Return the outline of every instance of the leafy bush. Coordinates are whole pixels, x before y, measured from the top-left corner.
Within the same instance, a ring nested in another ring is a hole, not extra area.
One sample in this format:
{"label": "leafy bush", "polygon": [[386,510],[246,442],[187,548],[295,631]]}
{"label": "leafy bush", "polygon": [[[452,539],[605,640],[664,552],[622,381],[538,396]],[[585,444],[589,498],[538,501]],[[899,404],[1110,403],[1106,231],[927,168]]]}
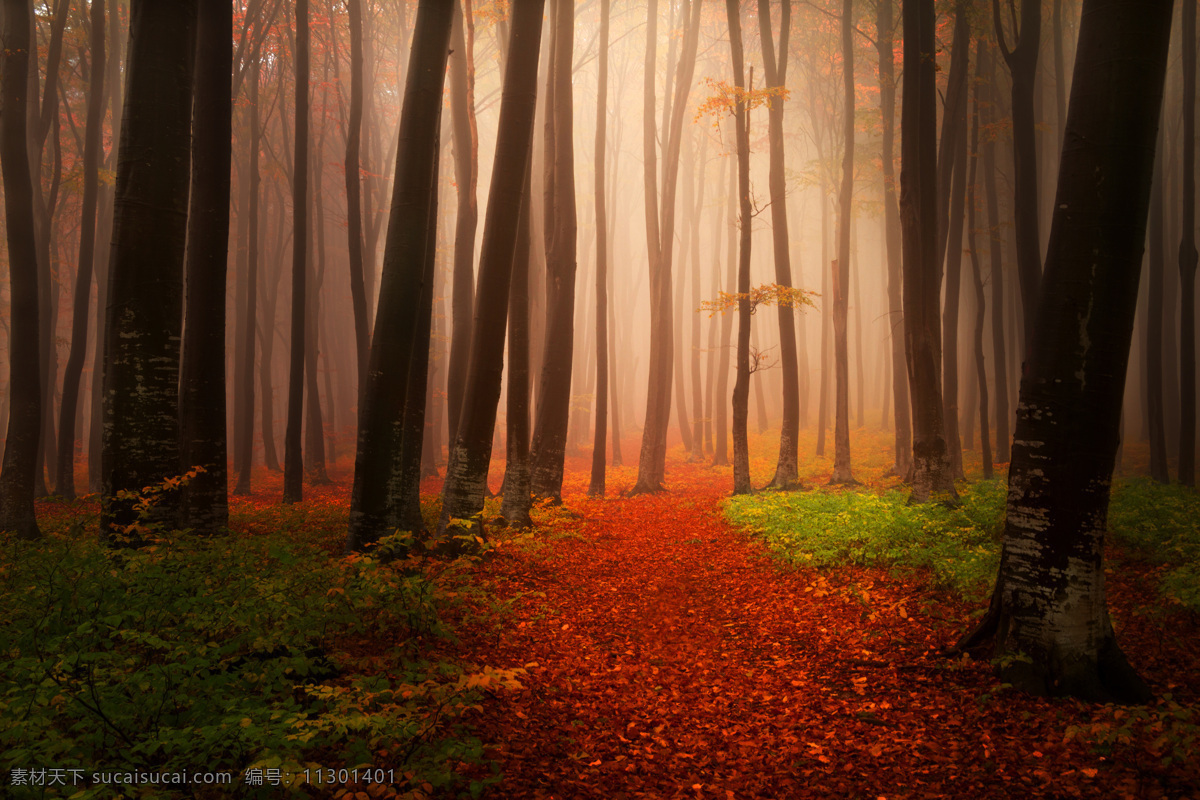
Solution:
{"label": "leafy bush", "polygon": [[767,492],[727,499],[724,509],[728,519],[764,539],[773,553],[787,562],[822,567],[846,564],[928,568],[939,583],[973,598],[983,597],[997,570],[1004,501],[1004,487],[998,479],[974,484],[962,493],[962,505],[954,509],[937,504],[908,506],[906,493],[893,491],[880,495],[869,491],[821,490],[806,492]]}
{"label": "leafy bush", "polygon": [[1161,484],[1144,477],[1115,482],[1108,517],[1109,530],[1117,540],[1151,562],[1171,565],[1161,579],[1160,592],[1194,612],[1200,612],[1200,494],[1183,486]]}
{"label": "leafy bush", "polygon": [[[514,675],[489,672],[485,682],[454,665],[413,662],[405,643],[415,634],[445,635],[439,611],[451,598],[456,569],[413,558],[388,562],[360,555],[334,558],[317,543],[271,536],[203,538],[143,529],[141,549],[111,549],[75,528],[69,536],[51,535],[35,543],[6,542],[0,559],[0,767],[7,785],[12,770],[46,767],[92,771],[230,771],[239,787],[247,767],[284,765],[295,772],[318,756],[323,764],[368,765],[385,743],[398,784],[439,787],[457,780],[451,765],[481,758],[480,745],[448,728],[448,722],[477,701],[478,690],[515,683]],[[79,799],[125,796],[121,787],[79,785]],[[5,787],[16,796],[53,796],[53,789]],[[369,642],[372,658],[354,661],[354,642]],[[203,789],[191,785],[192,796],[206,796]],[[229,796],[226,786],[209,796]]]}

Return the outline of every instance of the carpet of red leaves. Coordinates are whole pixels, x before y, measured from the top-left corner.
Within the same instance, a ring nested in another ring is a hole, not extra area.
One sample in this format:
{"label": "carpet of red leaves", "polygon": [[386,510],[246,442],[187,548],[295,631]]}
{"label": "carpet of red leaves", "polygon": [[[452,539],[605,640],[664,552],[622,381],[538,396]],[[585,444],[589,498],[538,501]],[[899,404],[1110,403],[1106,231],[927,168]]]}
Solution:
{"label": "carpet of red leaves", "polygon": [[[586,465],[582,459],[570,466],[564,492],[569,536],[547,534],[544,548],[502,550],[479,571],[499,598],[518,598],[502,623],[465,629],[456,654],[480,664],[527,668],[523,690],[495,692],[470,720],[504,775],[493,796],[508,798],[1099,797],[1200,797],[1200,764],[1194,759],[1163,760],[1167,747],[1151,722],[1122,728],[1123,710],[1065,700],[1038,699],[1001,688],[989,664],[943,658],[939,653],[969,627],[971,609],[931,588],[920,576],[897,577],[884,570],[843,569],[828,573],[780,567],[755,542],[723,521],[718,504],[730,487],[727,471],[673,461],[669,466],[669,492],[624,499],[619,480],[604,500],[586,498]],[[1197,627],[1194,617],[1157,611],[1145,568],[1130,564],[1113,576],[1112,602],[1122,644],[1156,691],[1193,703],[1200,688]],[[1094,735],[1067,735],[1072,726]]]}

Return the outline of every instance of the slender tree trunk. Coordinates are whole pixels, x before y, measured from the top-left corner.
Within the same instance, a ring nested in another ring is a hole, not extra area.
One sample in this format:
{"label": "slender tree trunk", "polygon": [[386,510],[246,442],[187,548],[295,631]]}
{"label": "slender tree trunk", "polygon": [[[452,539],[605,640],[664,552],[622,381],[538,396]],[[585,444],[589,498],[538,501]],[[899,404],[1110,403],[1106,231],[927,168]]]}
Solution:
{"label": "slender tree trunk", "polygon": [[646,226],[649,258],[651,333],[647,412],[639,461],[638,478],[632,491],[636,493],[660,491],[665,475],[666,437],[669,424],[674,346],[671,301],[672,276],[671,270],[674,239],[675,203],[683,121],[695,66],[700,20],[701,2],[693,2],[675,77],[673,97],[665,95],[663,104],[671,107],[670,123],[663,141],[663,182],[661,199],[658,194],[656,170],[654,79],[656,58],[657,1],[651,0],[648,13],[645,89],[643,95],[645,122],[643,143]]}
{"label": "slender tree trunk", "polygon": [[[496,164],[489,193],[480,265],[478,306],[472,338],[464,406],[457,437],[450,452],[443,495],[442,518],[438,528],[444,530],[453,519],[472,520],[477,528],[483,508],[502,373],[505,324],[522,207],[533,134],[540,39],[544,4],[542,0],[518,0],[513,7],[512,34],[504,79],[504,92],[499,119]],[[556,15],[557,35],[564,36],[573,28],[570,10],[560,6]],[[570,109],[569,94],[559,95],[556,105]],[[559,41],[557,54],[570,53],[570,48]]]}
{"label": "slender tree trunk", "polygon": [[250,494],[253,462],[255,335],[257,321],[259,242],[259,193],[260,189],[259,154],[261,131],[260,127],[259,88],[261,68],[260,59],[255,59],[251,67],[249,90],[249,112],[250,116],[247,219],[243,221],[248,228],[246,287],[246,303],[242,324],[245,334],[239,359],[237,383],[239,387],[235,401],[238,405],[237,414],[243,421],[240,431],[240,439],[235,442],[235,468],[237,475],[234,494]]}
{"label": "slender tree trunk", "polygon": [[[996,172],[995,143],[992,135],[986,135],[981,147],[987,208],[987,226],[989,240],[992,326],[991,334],[996,392],[996,461],[1003,464],[1009,462],[1011,441],[1010,430],[1008,367],[1005,330],[1004,276]],[[985,112],[984,123],[989,129],[996,119],[993,111],[998,93],[995,88],[996,71],[993,67],[989,37],[979,37],[978,49],[979,72],[984,82],[981,86],[986,93],[984,99]]]}
{"label": "slender tree trunk", "polygon": [[1028,346],[1031,339],[1042,269],[1040,250],[1038,184],[1034,103],[1036,70],[1040,47],[1041,5],[1040,0],[1022,0],[1020,27],[1014,34],[1015,42],[1011,51],[1007,46],[999,0],[992,0],[994,22],[1000,49],[1012,75],[1012,112],[1014,169],[1014,226],[1017,245],[1016,255],[1024,324],[1025,360],[1029,357]]}
{"label": "slender tree trunk", "polygon": [[835,341],[836,398],[835,417],[835,454],[831,484],[857,484],[852,474],[849,431],[849,383],[848,322],[850,239],[854,169],[854,122],[855,100],[852,0],[844,0],[842,12],[843,100],[843,153],[838,225],[838,258],[832,268],[833,314]]}
{"label": "slender tree trunk", "polygon": [[702,260],[700,248],[700,233],[704,199],[704,184],[708,137],[702,135],[700,153],[694,170],[697,184],[690,228],[691,238],[692,292],[690,307],[687,314],[691,321],[691,375],[693,420],[692,445],[690,460],[694,462],[703,461],[705,453],[704,446],[706,417],[702,387],[701,323],[699,312],[701,300],[700,278],[702,271]]}
{"label": "slender tree trunk", "polygon": [[[796,341],[795,314],[791,306],[781,303],[778,313],[783,390],[782,395],[783,407],[780,436],[780,446],[775,475],[769,485],[780,488],[794,487],[798,482],[799,388],[798,362]],[[768,106],[769,170],[768,175],[775,277],[775,282],[781,286],[793,287],[786,199],[783,114],[786,102],[778,98]],[[758,0],[758,12],[764,67],[764,77],[768,88],[785,86],[789,48],[791,1],[780,2],[780,22],[778,46],[773,42],[769,0]]]}
{"label": "slender tree trunk", "polygon": [[437,184],[436,160],[445,69],[449,46],[453,7],[439,0],[420,0],[401,116],[392,203],[369,366],[362,395],[347,548],[361,550],[398,525],[400,510],[394,502],[404,494],[396,467],[400,459],[410,367],[413,362],[421,295],[433,288],[424,284],[426,248],[433,245],[429,240],[430,221]]}
{"label": "slender tree trunk", "polygon": [[1164,218],[1163,152],[1166,142],[1164,130],[1160,128],[1154,162],[1148,224],[1148,311],[1146,322],[1148,333],[1145,356],[1146,372],[1146,419],[1149,426],[1150,470],[1152,478],[1161,483],[1170,483],[1165,429],[1163,343],[1163,319],[1166,309],[1164,294],[1165,252]]}
{"label": "slender tree trunk", "polygon": [[[362,0],[347,0],[350,46],[350,87],[349,112],[345,159],[345,182],[347,203],[348,253],[351,298],[354,317],[356,358],[356,380],[360,394],[370,348],[366,287],[364,275],[364,254],[360,164],[360,152],[363,124],[363,94],[364,72],[362,10]],[[256,158],[257,152],[252,150],[252,159]]]}
{"label": "slender tree trunk", "polygon": [[[137,0],[131,6],[127,86],[118,163],[106,343],[104,386],[105,401],[102,463],[101,528],[110,541],[138,543],[141,535],[130,527],[140,521],[133,500],[122,493],[139,493],[178,474],[180,462],[178,393],[183,302],[183,273],[188,210],[193,61],[195,41],[196,3],[186,0],[168,6]],[[141,523],[175,525],[178,499],[167,491]]]}
{"label": "slender tree trunk", "polygon": [[831,261],[828,257],[828,238],[829,196],[822,181],[820,190],[821,204],[820,222],[821,238],[821,295],[823,299],[821,311],[820,364],[821,377],[819,384],[818,417],[816,451],[816,456],[824,456],[829,412],[830,341],[832,312],[834,305],[830,286],[831,270]]}
{"label": "slender tree trunk", "polygon": [[595,200],[597,257],[596,291],[596,405],[592,463],[589,490],[589,496],[603,496],[605,492],[605,477],[608,415],[607,411],[608,389],[608,302],[607,291],[609,279],[607,244],[608,240],[605,175],[607,107],[608,53],[610,15],[610,0],[600,0],[600,39],[599,43],[595,149]]}
{"label": "slender tree trunk", "polygon": [[[693,447],[692,434],[687,399],[687,389],[684,370],[684,353],[687,349],[684,334],[684,293],[687,282],[687,271],[690,266],[687,259],[687,250],[685,246],[679,260],[677,280],[674,280],[674,307],[672,311],[673,326],[672,339],[676,344],[672,358],[675,413],[684,450],[690,453]],[[683,181],[684,187],[681,205],[684,209],[692,209],[692,175],[688,174]],[[681,222],[681,242],[687,242],[690,238],[687,227],[690,221],[685,217]],[[690,151],[687,155],[689,173],[694,166],[694,156]]]}
{"label": "slender tree trunk", "polygon": [[1180,347],[1180,420],[1179,481],[1186,486],[1195,486],[1196,412],[1195,280],[1198,256],[1195,238],[1195,118],[1197,65],[1196,50],[1196,0],[1183,0],[1182,28],[1183,48],[1183,146],[1182,239],[1179,250],[1181,312]]}
{"label": "slender tree trunk", "polygon": [[31,12],[28,0],[4,0],[0,69],[0,164],[3,176],[10,291],[9,320],[9,393],[10,407],[0,481],[0,529],[30,540],[40,536],[35,514],[34,497],[38,436],[41,426],[42,407],[39,374],[38,274],[33,212],[33,188],[26,138],[28,74],[37,64],[30,65]]}
{"label": "slender tree trunk", "polygon": [[[752,211],[750,200],[749,169],[749,119],[748,108],[739,91],[734,113],[738,170],[739,229],[740,233],[737,281],[738,303],[738,338],[736,356],[736,377],[733,396],[734,494],[747,494],[752,491],[749,466],[747,423],[750,374],[750,343],[751,307],[749,303]],[[748,85],[744,74],[744,62],[739,5],[738,0],[726,0],[735,88],[753,90],[753,72]]]}
{"label": "slender tree trunk", "polygon": [[902,158],[900,206],[903,229],[904,314],[906,349],[913,407],[913,444],[912,501],[926,503],[935,492],[956,496],[946,448],[940,375],[941,333],[938,317],[941,277],[937,255],[936,102],[934,14],[933,0],[910,0],[903,5],[904,53],[904,90],[902,108]]}
{"label": "slender tree trunk", "polygon": [[296,0],[295,11],[296,30],[295,43],[295,100],[294,104],[295,152],[293,163],[293,244],[292,285],[287,420],[285,436],[283,503],[297,503],[303,499],[303,465],[302,442],[306,323],[305,319],[308,227],[309,53],[309,23],[308,0]]}
{"label": "slender tree trunk", "polygon": [[506,399],[506,467],[501,514],[510,526],[527,527],[532,524],[529,513],[532,503],[530,483],[530,345],[529,300],[532,230],[531,220],[532,164],[526,163],[524,184],[510,284],[508,319],[509,327],[508,348],[509,358]]}
{"label": "slender tree trunk", "polygon": [[198,3],[191,190],[186,259],[186,315],[179,395],[181,472],[203,468],[182,491],[180,525],[205,535],[225,531],[228,521],[225,328],[232,138],[232,86],[229,66],[233,59],[231,3]]}
{"label": "slender tree trunk", "polygon": [[1119,440],[1120,418],[1149,201],[1155,134],[1160,114],[1170,32],[1172,0],[1085,0],[1044,282],[1023,379],[1009,483],[1004,545],[991,607],[979,627],[959,644],[963,647],[990,645],[1004,679],[1020,689],[1040,694],[1069,695],[1100,702],[1144,702],[1152,696],[1118,647],[1107,608],[1103,556],[1110,483]]}
{"label": "slender tree trunk", "polygon": [[[980,90],[985,74],[982,59],[977,59],[976,73],[972,91],[973,98],[970,130],[969,163],[966,192],[967,228],[967,248],[969,252],[974,283],[975,312],[974,327],[974,355],[979,403],[979,418],[983,477],[990,480],[993,476],[993,463],[989,424],[989,401],[984,350],[984,323],[986,304],[984,283],[977,244],[978,240],[978,230],[976,222],[977,196],[977,170],[979,158]],[[977,49],[981,51],[983,37],[979,37]]]}
{"label": "slender tree trunk", "polygon": [[454,442],[458,425],[467,373],[474,301],[474,254],[478,214],[477,201],[478,145],[474,111],[474,66],[471,48],[464,33],[465,24],[458,0],[454,0],[454,21],[452,30],[449,78],[450,86],[450,103],[454,148],[454,164],[457,204],[452,281],[452,328],[446,389],[450,442]]}
{"label": "slender tree trunk", "polygon": [[[721,315],[721,328],[718,348],[720,353],[717,370],[717,395],[715,417],[715,438],[713,466],[729,466],[728,444],[729,434],[729,423],[727,413],[729,409],[728,392],[729,367],[731,346],[730,339],[734,314],[724,310]],[[727,265],[726,286],[730,295],[737,290],[737,239],[732,235],[737,223],[736,209],[740,208],[737,192],[738,188],[736,175],[737,159],[731,158],[726,183],[729,190],[723,194],[730,203],[730,219],[724,224],[726,241],[725,261]]]}
{"label": "slender tree trunk", "polygon": [[958,136],[956,146],[958,151],[953,158],[955,164],[950,196],[951,206],[945,263],[945,295],[942,319],[942,387],[946,441],[951,473],[955,479],[963,478],[962,449],[959,432],[958,337],[961,284],[967,164],[966,136]]}
{"label": "slender tree trunk", "polygon": [[889,340],[891,344],[892,393],[895,412],[895,461],[892,474],[904,477],[911,470],[912,442],[911,416],[902,293],[903,288],[901,227],[897,196],[897,186],[893,160],[895,101],[893,0],[880,0],[877,9],[877,19],[882,129],[882,166],[884,186],[884,218],[886,245]]}
{"label": "slender tree trunk", "polygon": [[75,499],[74,472],[76,443],[75,430],[78,414],[79,389],[87,346],[88,319],[96,237],[96,213],[104,102],[105,56],[105,0],[92,0],[90,15],[90,77],[84,138],[83,171],[84,184],[81,205],[80,243],[74,295],[71,346],[64,374],[58,440],[57,474],[55,484],[56,492],[67,500]]}

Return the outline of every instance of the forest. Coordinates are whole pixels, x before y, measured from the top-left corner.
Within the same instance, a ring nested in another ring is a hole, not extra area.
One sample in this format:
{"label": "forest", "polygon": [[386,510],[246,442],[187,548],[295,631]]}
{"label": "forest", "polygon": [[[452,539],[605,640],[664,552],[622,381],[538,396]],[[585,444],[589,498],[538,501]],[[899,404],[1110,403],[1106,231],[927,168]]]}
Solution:
{"label": "forest", "polygon": [[0,796],[18,798],[600,798],[1015,797],[1179,798],[1200,796],[1200,503],[1197,491],[1196,0],[0,0]]}

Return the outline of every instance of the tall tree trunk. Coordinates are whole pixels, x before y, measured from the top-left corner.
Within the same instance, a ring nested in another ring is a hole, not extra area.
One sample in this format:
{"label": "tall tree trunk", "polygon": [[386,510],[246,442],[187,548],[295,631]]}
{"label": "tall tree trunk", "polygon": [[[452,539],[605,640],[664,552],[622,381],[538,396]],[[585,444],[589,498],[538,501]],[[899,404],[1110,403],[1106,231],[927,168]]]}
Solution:
{"label": "tall tree trunk", "polygon": [[[356,384],[361,392],[370,346],[366,286],[364,275],[364,254],[360,157],[363,123],[363,89],[365,68],[363,54],[362,0],[347,0],[350,41],[350,87],[349,112],[345,159],[345,182],[347,202],[348,252],[351,298],[354,317],[356,358]],[[257,156],[252,150],[252,160]]]}
{"label": "tall tree trunk", "polygon": [[[977,59],[975,80],[972,91],[973,95],[969,151],[969,172],[966,189],[967,229],[967,246],[970,256],[974,286],[975,311],[974,328],[974,355],[979,403],[979,418],[983,475],[985,479],[993,478],[993,463],[989,423],[989,401],[984,350],[984,325],[986,305],[984,282],[978,249],[978,231],[976,221],[977,199],[977,178],[979,155],[980,103],[980,89],[985,79],[983,59]],[[982,37],[979,36],[977,49],[982,52]]]}
{"label": "tall tree trunk", "polygon": [[508,343],[509,359],[506,398],[506,468],[501,515],[511,525],[525,528],[532,524],[529,514],[532,503],[530,483],[530,333],[529,306],[532,230],[531,218],[532,164],[526,163],[524,184],[510,284],[508,319],[509,328]]}
{"label": "tall tree trunk", "polygon": [[233,15],[230,3],[210,2],[198,4],[191,191],[186,254],[186,314],[179,395],[181,473],[198,466],[203,468],[182,491],[180,525],[205,535],[225,531],[228,521],[228,500],[225,348],[226,296],[232,145],[232,81],[229,66],[233,59]]}
{"label": "tall tree trunk", "polygon": [[1164,205],[1163,156],[1166,140],[1164,130],[1160,128],[1154,162],[1148,224],[1148,311],[1146,322],[1148,332],[1145,357],[1146,371],[1146,419],[1149,426],[1150,470],[1152,478],[1161,483],[1170,483],[1165,429],[1163,349],[1163,318],[1166,311],[1163,288],[1165,265]]}
{"label": "tall tree trunk", "polygon": [[[776,472],[769,485],[778,488],[788,488],[798,484],[798,446],[800,407],[795,315],[791,306],[782,303],[778,309],[778,317],[783,388],[782,396],[783,408]],[[785,103],[781,97],[768,105],[769,172],[768,176],[776,284],[789,287],[793,285],[786,200],[784,138],[783,118]],[[780,22],[778,46],[773,42],[769,0],[758,0],[758,12],[764,67],[764,77],[768,88],[785,86],[789,48],[791,1],[780,2]]]}
{"label": "tall tree trunk", "polygon": [[306,324],[306,286],[308,229],[309,51],[309,23],[308,0],[296,0],[295,11],[296,30],[295,43],[295,100],[294,104],[295,152],[293,163],[293,238],[292,283],[287,420],[285,434],[283,503],[297,503],[302,500],[303,482],[302,428],[303,418]]}
{"label": "tall tree trunk", "polygon": [[[730,407],[728,397],[728,388],[730,353],[730,335],[732,330],[733,314],[725,310],[721,315],[717,372],[715,412],[714,416],[715,436],[713,466],[729,466],[728,444],[729,432],[728,411]],[[728,190],[722,193],[730,209],[730,218],[726,224],[721,226],[725,230],[726,250],[725,254],[726,272],[726,290],[731,294],[737,290],[737,240],[733,235],[739,207],[736,157],[729,160],[728,174],[724,184]],[[719,272],[720,255],[717,259],[717,271]],[[714,288],[719,290],[719,284]]]}
{"label": "tall tree trunk", "polygon": [[702,260],[700,246],[700,233],[704,199],[704,182],[707,159],[707,136],[702,136],[700,152],[695,168],[696,188],[690,229],[691,237],[692,291],[690,309],[687,314],[691,321],[691,345],[690,372],[692,392],[693,428],[690,461],[701,462],[705,454],[704,444],[707,415],[705,411],[702,387],[702,361],[700,308],[701,298],[700,282],[702,270]]}
{"label": "tall tree trunk", "polygon": [[0,481],[0,528],[29,540],[40,536],[35,514],[34,497],[38,439],[41,428],[42,407],[39,374],[38,274],[33,212],[33,188],[27,148],[27,102],[30,64],[31,10],[27,0],[3,0],[3,38],[0,59],[0,164],[2,170],[10,283],[9,384],[10,407]]}
{"label": "tall tree trunk", "polygon": [[347,548],[364,549],[398,524],[400,509],[393,503],[404,494],[396,468],[403,444],[404,412],[416,339],[421,294],[433,288],[424,284],[425,255],[429,242],[430,221],[437,184],[436,161],[444,79],[451,30],[452,6],[438,0],[420,0],[401,114],[392,202],[369,366],[362,393]]}
{"label": "tall tree trunk", "polygon": [[598,76],[595,148],[595,195],[594,204],[596,219],[597,268],[596,275],[596,396],[595,424],[590,482],[588,491],[590,496],[603,496],[605,492],[605,479],[608,411],[608,302],[607,291],[609,279],[607,244],[608,238],[605,175],[609,27],[610,23],[610,0],[600,0],[600,36],[598,58]]}
{"label": "tall tree trunk", "polygon": [[110,541],[138,543],[141,535],[129,526],[141,523],[175,525],[177,498],[166,492],[141,521],[133,500],[122,493],[140,494],[144,487],[160,484],[180,471],[178,393],[183,302],[183,273],[188,210],[191,118],[196,6],[194,0],[183,0],[171,5],[135,0],[131,8],[126,93],[118,164],[107,320],[104,386],[105,401],[102,462],[101,527]]}
{"label": "tall tree trunk", "polygon": [[[479,528],[487,486],[486,481],[501,383],[507,309],[534,125],[539,48],[544,0],[526,0],[514,4],[511,36],[498,129],[497,151],[484,228],[479,280],[479,298],[472,335],[469,372],[458,434],[450,450],[439,529],[445,530],[452,520],[470,520]],[[554,34],[561,36],[571,32],[572,13],[560,5],[555,20],[560,27]],[[556,106],[570,110],[569,95],[558,95]],[[557,55],[571,50],[559,41]]]}
{"label": "tall tree trunk", "polygon": [[849,431],[849,381],[848,322],[850,239],[854,169],[854,122],[855,100],[852,0],[843,0],[842,18],[843,102],[843,152],[838,224],[838,258],[832,267],[833,313],[835,340],[835,454],[831,484],[857,484],[852,474]]}
{"label": "tall tree trunk", "polygon": [[455,441],[462,404],[468,366],[474,299],[474,256],[476,231],[478,222],[477,185],[478,136],[475,123],[474,92],[473,33],[469,41],[464,33],[465,24],[458,0],[453,0],[454,20],[451,36],[452,53],[449,61],[450,103],[454,148],[454,164],[457,204],[452,281],[452,323],[446,391],[450,442]]}
{"label": "tall tree trunk", "polygon": [[255,334],[257,321],[259,242],[259,193],[260,189],[259,154],[261,131],[261,114],[259,106],[259,86],[261,78],[261,64],[259,59],[255,59],[251,68],[249,90],[249,150],[247,219],[243,221],[248,230],[246,278],[246,303],[242,324],[245,334],[242,344],[243,349],[239,356],[236,402],[238,406],[237,414],[243,421],[239,432],[241,438],[235,442],[235,468],[237,475],[234,493],[243,495],[250,494],[253,461]]}
{"label": "tall tree trunk", "polygon": [[902,160],[900,210],[903,227],[904,319],[909,378],[912,394],[914,440],[913,444],[912,501],[926,503],[935,492],[956,495],[946,449],[940,374],[941,341],[939,315],[941,277],[937,255],[936,122],[937,102],[933,0],[910,0],[903,4],[904,54],[904,87],[902,109]]}
{"label": "tall tree trunk", "polygon": [[1085,0],[1044,282],[1023,380],[1010,475],[1004,545],[990,610],[977,629],[961,641],[962,648],[991,644],[1005,680],[1022,689],[1040,694],[1069,695],[1097,701],[1142,702],[1151,696],[1118,647],[1107,609],[1103,556],[1110,483],[1119,439],[1120,419],[1149,200],[1155,134],[1160,114],[1170,32],[1172,0]]}
{"label": "tall tree trunk", "polygon": [[895,461],[892,474],[903,477],[911,470],[912,442],[911,413],[905,344],[902,291],[903,284],[901,227],[893,158],[895,102],[893,1],[878,0],[877,19],[882,130],[882,165],[884,188],[884,216],[887,268],[888,320],[891,355],[892,394],[895,412]]}
{"label": "tall tree trunk", "polygon": [[1181,387],[1179,481],[1186,486],[1195,486],[1196,412],[1195,291],[1195,280],[1198,256],[1195,238],[1195,118],[1197,65],[1196,50],[1196,0],[1183,0],[1182,20],[1184,92],[1183,127],[1183,146],[1182,239],[1179,250],[1181,314],[1180,345],[1180,383]]}
{"label": "tall tree trunk", "polygon": [[821,245],[821,296],[830,300],[822,303],[821,310],[820,371],[816,451],[816,456],[824,456],[825,452],[829,413],[830,337],[832,326],[832,317],[833,305],[830,284],[831,273],[828,249],[829,207],[829,195],[824,184],[821,180],[819,192],[821,206],[820,219]]}
{"label": "tall tree trunk", "polygon": [[1035,83],[1040,46],[1041,0],[1022,0],[1019,31],[1014,31],[1015,42],[1011,51],[1007,46],[999,0],[992,0],[994,23],[1000,50],[1012,76],[1012,109],[1014,172],[1014,224],[1017,246],[1016,254],[1022,306],[1025,348],[1023,358],[1028,359],[1042,269],[1040,250],[1038,183],[1034,105]]}
{"label": "tall tree trunk", "polygon": [[946,443],[952,476],[956,479],[963,477],[962,460],[962,449],[959,432],[958,337],[962,267],[967,161],[966,137],[960,135],[957,139],[954,171],[950,196],[951,206],[945,263],[945,296],[942,320],[942,386]]}
{"label": "tall tree trunk", "polygon": [[[1002,246],[996,178],[995,140],[991,134],[985,136],[981,148],[987,209],[987,226],[989,240],[992,328],[991,332],[995,382],[996,412],[996,461],[1003,464],[1009,461],[1011,440],[1009,427],[1010,417],[1009,410],[1008,357],[1006,352],[1004,286]],[[982,122],[989,129],[995,121],[994,108],[998,93],[995,88],[996,71],[993,67],[989,38],[985,36],[978,39],[979,72],[983,79],[982,87],[986,93],[983,99],[986,115]]]}
{"label": "tall tree trunk", "polygon": [[[674,307],[672,311],[673,328],[672,337],[674,345],[672,359],[675,414],[684,450],[690,453],[693,447],[691,426],[687,400],[687,389],[684,370],[684,353],[687,349],[684,334],[684,293],[687,281],[687,271],[690,265],[687,259],[687,247],[682,248],[677,280],[674,280]],[[682,208],[691,209],[693,204],[692,193],[693,186],[692,175],[688,174],[683,181],[684,189],[680,203]],[[686,243],[690,237],[688,230],[689,221],[686,217],[681,220],[680,242]],[[689,152],[687,156],[689,173],[694,166],[694,155]]]}
{"label": "tall tree trunk", "polygon": [[84,184],[82,197],[79,254],[74,292],[71,346],[64,373],[58,436],[57,474],[55,484],[56,493],[69,500],[75,499],[74,472],[79,389],[87,347],[88,319],[96,237],[96,212],[104,103],[105,55],[105,0],[92,0],[90,15],[90,76],[84,138],[83,169]]}
{"label": "tall tree trunk", "polygon": [[651,332],[647,412],[639,460],[638,479],[632,491],[636,493],[660,491],[665,477],[666,440],[670,414],[674,346],[671,301],[671,269],[674,241],[675,203],[683,121],[695,66],[700,20],[700,1],[693,2],[675,77],[673,97],[664,96],[664,107],[670,105],[671,113],[663,148],[663,182],[661,199],[658,194],[656,165],[654,80],[656,59],[657,1],[651,0],[648,10],[645,90],[643,94],[644,128],[644,166],[645,208],[650,286]]}
{"label": "tall tree trunk", "polygon": [[547,117],[553,122],[553,139],[547,141],[547,151],[553,153],[552,187],[553,199],[552,214],[547,217],[552,245],[548,250],[546,276],[547,320],[544,355],[532,443],[532,464],[531,485],[533,494],[560,502],[570,400],[574,334],[573,330],[577,226],[575,201],[572,80],[574,21],[574,4],[565,0],[551,0],[555,4],[551,75],[553,98]]}
{"label": "tall tree trunk", "polygon": [[735,86],[738,92],[735,108],[735,125],[738,172],[737,194],[739,203],[739,251],[737,280],[738,306],[738,336],[736,356],[736,378],[733,393],[734,494],[747,494],[752,491],[749,464],[747,423],[750,375],[750,342],[751,308],[749,298],[752,212],[750,200],[749,169],[749,110],[740,90],[753,91],[753,74],[751,70],[749,85],[744,76],[744,61],[739,6],[738,0],[726,0]]}

